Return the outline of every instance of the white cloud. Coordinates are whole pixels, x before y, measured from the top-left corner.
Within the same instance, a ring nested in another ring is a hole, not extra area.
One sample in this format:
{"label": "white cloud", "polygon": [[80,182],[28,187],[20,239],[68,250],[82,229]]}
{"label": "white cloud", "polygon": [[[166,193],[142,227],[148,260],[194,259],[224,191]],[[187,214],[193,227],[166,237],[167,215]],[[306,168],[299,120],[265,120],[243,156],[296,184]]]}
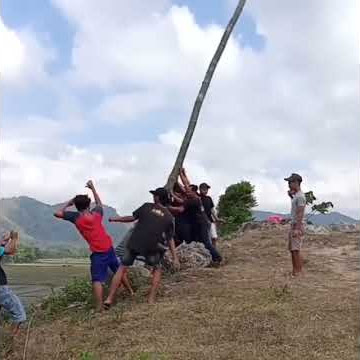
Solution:
{"label": "white cloud", "polygon": [[[159,92],[164,91],[186,92],[193,89],[192,83],[200,83],[206,67],[222,34],[221,26],[213,25],[203,28],[198,25],[194,16],[187,7],[169,6],[164,5],[165,1],[153,1],[150,7],[143,2],[118,1],[108,0],[103,4],[100,17],[98,3],[94,1],[86,2],[86,12],[81,4],[85,1],[70,2],[66,0],[55,0],[56,5],[73,21],[78,30],[75,39],[75,45],[72,52],[73,78],[78,85],[86,86],[91,85],[107,89],[118,86],[133,86]],[[232,77],[238,71],[239,47],[232,38],[217,72],[224,78]]]}
{"label": "white cloud", "polygon": [[171,130],[167,132],[159,135],[159,139],[162,144],[173,146],[177,149],[179,149],[183,138],[183,134],[180,132],[175,130]]}
{"label": "white cloud", "polygon": [[141,116],[146,116],[150,113],[163,108],[167,104],[162,93],[159,94],[155,92],[138,91],[136,92],[128,92],[107,97],[99,107],[97,114],[103,121],[115,124],[121,124],[124,122],[133,120],[138,118]]}
{"label": "white cloud", "polygon": [[0,69],[0,75],[3,82],[7,85],[25,86],[31,84],[31,86],[38,83],[43,83],[48,79],[48,75],[46,71],[46,65],[55,59],[55,51],[42,45],[38,40],[34,32],[30,29],[12,30],[5,25],[0,16],[0,42],[1,46]]}
{"label": "white cloud", "polygon": [[[81,148],[58,143],[55,147],[50,141],[23,140],[21,141],[7,141],[2,143],[0,155],[2,160],[7,161],[0,174],[2,196],[10,196],[26,194],[51,203],[61,202],[73,196],[77,193],[85,193],[85,182],[90,178],[94,179],[105,202],[118,208],[120,212],[131,211],[144,201],[151,198],[149,190],[167,181],[164,174],[171,161],[171,152],[164,153],[165,147],[154,144],[145,144],[92,148]],[[163,156],[153,156],[162,152]],[[52,150],[50,156],[48,149]]]}
{"label": "white cloud", "polygon": [[[354,14],[358,14],[358,3],[354,0],[346,5],[323,0],[294,3],[284,0],[266,2],[258,0],[247,3],[246,8],[255,18],[267,41],[264,52],[256,53],[242,49],[237,39],[232,38],[217,71],[204,105],[186,163],[194,182],[206,181],[211,183],[213,195],[218,196],[229,184],[246,179],[255,184],[261,209],[287,212],[288,204],[283,177],[295,170],[303,174],[305,189],[314,189],[319,199],[332,200],[337,209],[358,217],[359,191],[358,161],[359,149],[359,95],[358,22]],[[187,8],[174,6],[165,1],[104,1],[99,12],[99,3],[94,1],[53,0],[76,27],[71,77],[77,86],[101,88],[106,95],[101,105],[93,109],[99,118],[120,124],[148,116],[149,112],[173,110],[175,120],[184,119],[181,123],[166,118],[167,131],[162,131],[157,141],[116,146],[89,146],[81,148],[67,147],[54,138],[52,145],[43,143],[20,145],[21,139],[6,144],[1,156],[8,164],[1,173],[2,195],[26,193],[49,201],[60,201],[80,191],[88,177],[96,178],[106,202],[117,207],[121,212],[129,211],[148,198],[148,188],[163,184],[174,160],[186,122],[186,114],[190,115],[191,107],[203,76],[223,29],[217,25],[202,27]],[[32,177],[25,183],[27,168]]]}
{"label": "white cloud", "polygon": [[2,54],[0,58],[0,72],[2,79],[6,80],[7,79],[16,77],[19,69],[22,65],[24,61],[24,53],[25,51],[24,46],[15,32],[5,27],[0,17],[0,39],[2,51]]}

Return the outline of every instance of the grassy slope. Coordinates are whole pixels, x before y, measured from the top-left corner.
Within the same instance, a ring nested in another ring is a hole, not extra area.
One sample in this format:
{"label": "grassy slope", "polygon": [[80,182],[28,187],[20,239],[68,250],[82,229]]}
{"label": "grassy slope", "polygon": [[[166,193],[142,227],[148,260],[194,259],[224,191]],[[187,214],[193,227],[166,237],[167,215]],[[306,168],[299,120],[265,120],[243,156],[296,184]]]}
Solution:
{"label": "grassy slope", "polygon": [[[125,359],[225,359],[343,359],[349,360],[358,358],[359,349],[357,341],[359,330],[358,235],[345,234],[317,235],[308,239],[305,252],[307,262],[305,277],[291,281],[286,274],[289,269],[289,261],[285,246],[285,230],[274,230],[269,233],[255,231],[247,233],[240,239],[234,239],[221,246],[227,262],[221,269],[205,269],[179,274],[166,280],[157,304],[150,307],[143,302],[143,293],[138,294],[133,302],[126,300],[102,316],[94,316],[76,311],[52,322],[34,324],[31,330],[27,359]],[[24,333],[5,359],[21,359],[25,337]]]}

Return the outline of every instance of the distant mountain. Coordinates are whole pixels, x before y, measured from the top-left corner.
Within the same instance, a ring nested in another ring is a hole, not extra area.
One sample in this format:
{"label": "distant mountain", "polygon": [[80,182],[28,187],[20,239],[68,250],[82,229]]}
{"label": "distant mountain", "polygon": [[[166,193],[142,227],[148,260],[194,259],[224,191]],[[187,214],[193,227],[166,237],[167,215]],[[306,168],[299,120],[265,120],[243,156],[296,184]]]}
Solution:
{"label": "distant mountain", "polygon": [[[0,199],[0,233],[14,229],[19,231],[23,242],[33,243],[41,249],[58,247],[81,248],[87,246],[73,225],[67,222],[57,219],[53,215],[54,211],[62,205],[49,205],[28,197],[23,196],[12,198]],[[130,226],[123,224],[112,224],[107,221],[108,217],[116,215],[116,209],[104,205],[104,223],[115,244],[117,244]],[[323,225],[336,224],[355,224],[360,223],[359,221],[337,212],[333,212],[327,215],[314,215],[310,220],[315,224]],[[287,217],[287,215],[264,211],[253,211],[254,220],[262,221],[273,215],[281,215]]]}
{"label": "distant mountain", "polygon": [[[359,220],[356,220],[348,216],[342,214],[338,212],[332,212],[326,215],[319,214],[311,216],[310,220],[313,224],[318,225],[343,224],[359,224],[360,222]],[[285,214],[263,211],[253,211],[254,218],[258,221],[262,221],[266,220],[269,216],[274,215],[280,215],[285,217],[289,217],[289,214]]]}
{"label": "distant mountain", "polygon": [[[55,218],[52,213],[62,205],[49,205],[28,197],[23,196],[11,198],[0,199],[0,232],[8,231],[12,229],[19,230],[23,242],[30,242],[41,248],[59,247],[86,247],[86,244],[72,224]],[[121,239],[129,226],[122,224],[112,224],[107,221],[108,217],[116,215],[116,209],[104,205],[104,223],[109,233],[113,238],[115,244]]]}

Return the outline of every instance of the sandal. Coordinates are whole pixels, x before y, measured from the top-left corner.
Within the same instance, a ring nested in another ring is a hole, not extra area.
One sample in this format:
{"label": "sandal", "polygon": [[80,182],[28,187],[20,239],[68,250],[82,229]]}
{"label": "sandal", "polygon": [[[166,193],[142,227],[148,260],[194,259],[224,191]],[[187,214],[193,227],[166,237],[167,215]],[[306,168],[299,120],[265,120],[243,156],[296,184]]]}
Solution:
{"label": "sandal", "polygon": [[107,310],[111,310],[110,309],[112,305],[113,304],[107,303],[103,303],[104,310],[109,311]]}

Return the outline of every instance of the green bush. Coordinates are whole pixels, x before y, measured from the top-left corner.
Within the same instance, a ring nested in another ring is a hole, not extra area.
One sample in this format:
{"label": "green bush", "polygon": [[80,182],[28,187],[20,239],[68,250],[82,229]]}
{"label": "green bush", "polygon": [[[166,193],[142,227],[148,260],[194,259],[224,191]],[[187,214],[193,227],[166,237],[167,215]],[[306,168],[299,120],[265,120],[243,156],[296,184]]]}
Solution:
{"label": "green bush", "polygon": [[80,360],[95,360],[95,355],[91,352],[86,351],[81,353],[81,357]]}
{"label": "green bush", "polygon": [[42,310],[48,315],[53,315],[65,310],[71,305],[82,304],[85,306],[91,306],[93,303],[92,290],[92,286],[89,280],[85,278],[74,278],[63,288],[58,291],[54,291],[51,295],[44,300],[41,306]]}
{"label": "green bush", "polygon": [[35,246],[29,245],[31,246],[25,245],[21,245],[18,250],[16,254],[12,257],[12,261],[16,263],[31,263],[35,261],[40,258],[41,250]]}
{"label": "green bush", "polygon": [[226,189],[225,194],[221,195],[218,206],[218,216],[226,221],[220,228],[221,235],[226,235],[235,231],[244,223],[252,220],[252,214],[251,209],[257,205],[256,199],[254,195],[255,187],[250,182],[242,181],[243,182],[231,185]]}

